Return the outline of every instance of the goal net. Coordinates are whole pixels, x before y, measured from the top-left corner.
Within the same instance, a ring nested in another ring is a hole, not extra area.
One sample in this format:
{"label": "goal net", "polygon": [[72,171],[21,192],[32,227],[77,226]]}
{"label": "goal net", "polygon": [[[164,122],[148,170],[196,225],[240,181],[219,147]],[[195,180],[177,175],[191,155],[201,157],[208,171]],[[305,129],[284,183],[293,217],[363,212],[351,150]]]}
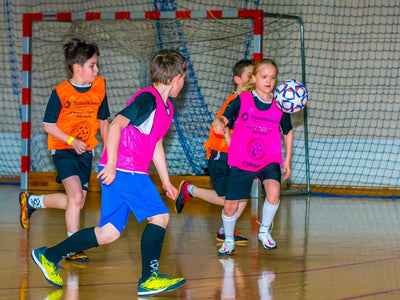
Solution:
{"label": "goal net", "polygon": [[[164,142],[168,166],[171,175],[178,174],[203,175],[207,164],[203,144],[207,140],[211,122],[229,94],[233,92],[232,67],[239,60],[253,57],[256,49],[262,45],[262,53],[256,55],[275,59],[279,66],[279,80],[294,78],[303,80],[299,22],[295,19],[286,19],[273,16],[263,18],[263,39],[257,40],[253,17],[235,17],[235,12],[183,12],[182,18],[166,15],[130,14],[128,19],[124,13],[93,16],[88,21],[86,13],[72,19],[67,15],[67,20],[63,20],[65,16],[55,15],[32,22],[32,34],[30,44],[32,65],[30,74],[31,88],[31,104],[30,111],[31,135],[29,143],[30,157],[30,171],[51,172],[55,170],[47,148],[47,135],[43,130],[42,121],[47,102],[53,87],[68,78],[63,56],[62,45],[75,36],[95,41],[100,47],[99,68],[99,75],[106,80],[107,93],[112,117],[123,108],[129,99],[140,89],[151,84],[149,76],[149,64],[151,56],[161,49],[171,48],[181,51],[190,64],[184,89],[178,97],[173,100],[175,112],[174,120]],[[296,171],[289,183],[303,186],[306,182],[306,161],[303,112],[294,115],[295,137],[293,167]],[[95,148],[95,157],[92,171],[96,171],[102,145]],[[156,172],[153,168],[149,172]]]}

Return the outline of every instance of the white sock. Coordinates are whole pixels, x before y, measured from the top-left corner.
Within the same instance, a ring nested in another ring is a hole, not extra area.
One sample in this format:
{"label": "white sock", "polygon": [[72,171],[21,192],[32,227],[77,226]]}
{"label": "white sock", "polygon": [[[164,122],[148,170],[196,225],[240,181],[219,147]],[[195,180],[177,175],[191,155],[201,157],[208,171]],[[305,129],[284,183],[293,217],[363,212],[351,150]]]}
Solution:
{"label": "white sock", "polygon": [[[268,203],[267,199],[265,199],[262,211],[263,211],[262,216],[262,220],[261,227],[264,227],[263,228],[263,232],[266,228],[268,231],[273,221],[275,215],[278,209],[280,202],[280,200],[277,205],[272,205]],[[261,228],[260,227],[260,230],[261,232]]]}
{"label": "white sock", "polygon": [[234,230],[236,222],[236,212],[233,216],[229,217],[225,216],[224,213],[225,212],[222,212],[223,228],[224,226],[225,234],[225,240],[230,240],[234,241]]}
{"label": "white sock", "polygon": [[44,195],[32,195],[28,198],[28,202],[30,206],[36,209],[37,208],[45,208],[43,201]]}
{"label": "white sock", "polygon": [[193,196],[193,190],[195,186],[192,184],[191,184],[187,186],[187,189],[189,193],[193,198],[194,194]]}

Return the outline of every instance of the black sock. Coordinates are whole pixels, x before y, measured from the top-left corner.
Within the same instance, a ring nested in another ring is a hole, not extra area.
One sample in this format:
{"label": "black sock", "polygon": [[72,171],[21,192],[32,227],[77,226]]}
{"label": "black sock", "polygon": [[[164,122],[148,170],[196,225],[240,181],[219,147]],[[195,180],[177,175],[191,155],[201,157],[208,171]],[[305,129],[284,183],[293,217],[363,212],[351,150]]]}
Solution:
{"label": "black sock", "polygon": [[47,259],[56,264],[57,264],[64,258],[71,254],[74,254],[90,248],[97,247],[98,245],[97,239],[94,231],[94,227],[86,228],[79,231],[75,233],[63,241],[53,247],[47,249],[45,253]]}
{"label": "black sock", "polygon": [[149,223],[145,228],[142,235],[141,242],[142,268],[142,281],[147,280],[151,275],[153,271],[158,271],[158,266],[166,230],[160,226]]}

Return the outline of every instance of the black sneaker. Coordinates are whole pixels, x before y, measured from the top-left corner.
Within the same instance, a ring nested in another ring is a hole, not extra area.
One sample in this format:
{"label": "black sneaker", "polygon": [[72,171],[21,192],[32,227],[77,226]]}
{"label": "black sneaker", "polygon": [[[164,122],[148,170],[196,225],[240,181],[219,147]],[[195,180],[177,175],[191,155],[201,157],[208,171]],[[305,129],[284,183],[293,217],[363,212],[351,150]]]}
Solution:
{"label": "black sneaker", "polygon": [[[235,245],[242,246],[247,246],[248,242],[248,239],[244,237],[239,236],[240,232],[236,231],[234,231],[234,235]],[[216,238],[218,242],[224,242],[225,240],[225,233],[221,234],[218,229],[217,234],[217,238]]]}

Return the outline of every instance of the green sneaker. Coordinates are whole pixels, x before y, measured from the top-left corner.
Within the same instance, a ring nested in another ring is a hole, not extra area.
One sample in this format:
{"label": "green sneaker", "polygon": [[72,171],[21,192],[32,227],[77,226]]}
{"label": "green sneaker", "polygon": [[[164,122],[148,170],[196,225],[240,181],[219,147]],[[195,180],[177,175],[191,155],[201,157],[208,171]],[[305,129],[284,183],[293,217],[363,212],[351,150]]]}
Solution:
{"label": "green sneaker", "polygon": [[160,274],[157,272],[153,272],[152,274],[146,281],[142,282],[142,279],[139,279],[138,290],[138,296],[151,296],[165,292],[172,291],[180,287],[185,284],[186,280],[183,278],[170,278],[166,275]]}
{"label": "green sneaker", "polygon": [[46,252],[47,247],[43,247],[36,249],[31,252],[31,256],[36,265],[40,268],[45,278],[48,282],[54,286],[59,288],[63,286],[63,280],[57,271],[58,267],[59,269],[58,263],[57,265],[48,260],[45,255],[45,250]]}

